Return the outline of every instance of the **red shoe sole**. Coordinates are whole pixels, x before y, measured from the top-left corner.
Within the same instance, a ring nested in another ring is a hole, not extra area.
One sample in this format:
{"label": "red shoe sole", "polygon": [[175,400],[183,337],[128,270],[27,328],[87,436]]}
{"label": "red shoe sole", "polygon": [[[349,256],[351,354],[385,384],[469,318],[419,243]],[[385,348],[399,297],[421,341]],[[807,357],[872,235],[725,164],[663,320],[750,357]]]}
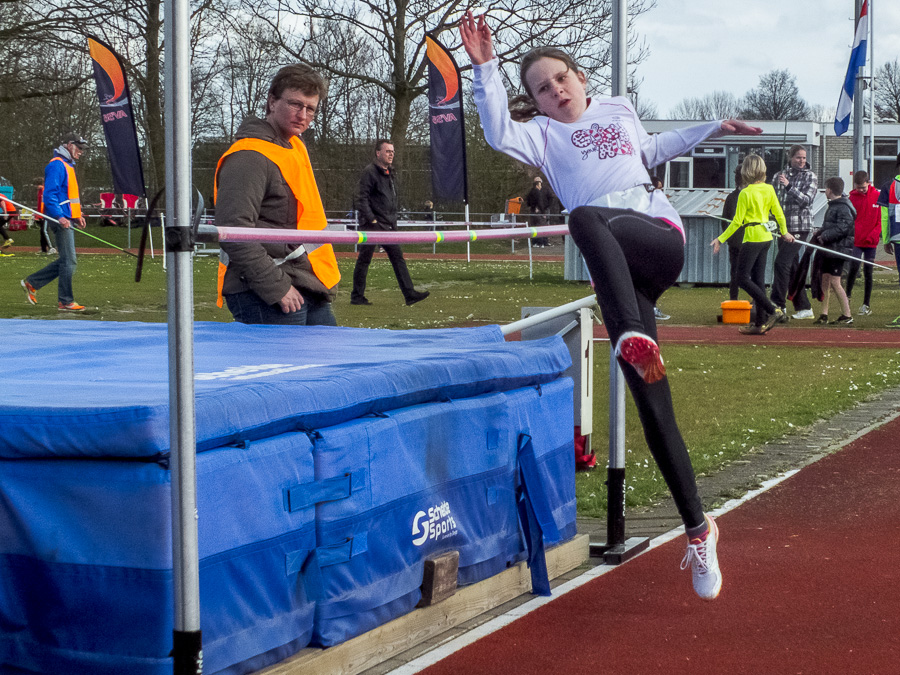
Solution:
{"label": "red shoe sole", "polygon": [[632,365],[645,382],[653,383],[664,378],[667,373],[661,358],[658,346],[649,338],[641,336],[634,336],[625,339],[619,346],[619,354],[623,360]]}

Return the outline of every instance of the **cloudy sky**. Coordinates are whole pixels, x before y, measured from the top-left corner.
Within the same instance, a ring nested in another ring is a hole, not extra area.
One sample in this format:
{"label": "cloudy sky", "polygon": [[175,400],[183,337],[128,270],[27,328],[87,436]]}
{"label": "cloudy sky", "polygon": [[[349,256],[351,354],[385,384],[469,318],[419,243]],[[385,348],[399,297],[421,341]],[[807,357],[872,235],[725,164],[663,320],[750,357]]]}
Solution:
{"label": "cloudy sky", "polygon": [[[638,76],[644,78],[639,95],[656,104],[661,118],[666,118],[670,110],[685,97],[699,97],[716,90],[728,91],[739,97],[757,85],[760,76],[774,69],[788,69],[795,75],[800,94],[809,104],[835,108],[847,68],[854,29],[854,0],[707,0],[703,2],[686,2],[682,0],[657,0],[657,7],[639,18],[635,27],[650,49],[650,56],[638,68]],[[874,61],[877,67],[900,56],[900,0],[870,0],[874,35]]]}

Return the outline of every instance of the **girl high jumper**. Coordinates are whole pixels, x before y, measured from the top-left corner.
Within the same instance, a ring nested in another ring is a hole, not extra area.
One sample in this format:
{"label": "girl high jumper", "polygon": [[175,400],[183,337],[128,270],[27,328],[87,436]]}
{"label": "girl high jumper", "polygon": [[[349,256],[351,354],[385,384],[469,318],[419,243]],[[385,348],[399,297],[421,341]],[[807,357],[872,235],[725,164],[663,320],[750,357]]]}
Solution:
{"label": "girl high jumper", "polygon": [[675,282],[683,266],[684,232],[679,216],[661,191],[653,191],[647,169],[683,154],[708,137],[729,134],[758,134],[762,131],[737,120],[718,121],[651,136],[643,128],[627,98],[587,98],[586,77],[569,55],[559,49],[543,47],[527,53],[519,69],[528,105],[517,118],[532,117],[523,124],[513,120],[508,109],[508,100],[493,52],[491,33],[482,14],[476,19],[470,10],[461,22],[461,39],[473,65],[475,98],[487,142],[494,148],[543,171],[565,208],[569,210],[569,232],[586,260],[607,330],[638,409],[647,443],[671,492],[687,529],[688,545],[681,569],[692,566],[694,589],[701,598],[712,600],[718,596],[723,582],[716,555],[717,525],[702,510],[689,455],[675,420],[671,396],[658,346],[653,308],[660,295]]}

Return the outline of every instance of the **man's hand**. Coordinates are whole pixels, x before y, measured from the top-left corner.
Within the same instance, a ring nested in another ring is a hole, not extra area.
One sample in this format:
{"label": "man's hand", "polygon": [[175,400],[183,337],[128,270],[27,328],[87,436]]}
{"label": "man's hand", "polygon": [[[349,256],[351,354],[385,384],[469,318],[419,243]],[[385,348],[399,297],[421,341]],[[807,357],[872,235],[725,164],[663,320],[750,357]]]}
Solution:
{"label": "man's hand", "polygon": [[279,302],[283,313],[287,314],[298,311],[302,308],[304,301],[303,297],[295,287],[291,286],[289,290],[283,298]]}
{"label": "man's hand", "polygon": [[63,216],[58,219],[58,222],[62,227],[67,229],[71,227],[71,221],[67,218]]}
{"label": "man's hand", "polygon": [[80,229],[85,229],[86,225],[86,221],[84,217],[79,217],[81,218],[76,219],[76,226]]}

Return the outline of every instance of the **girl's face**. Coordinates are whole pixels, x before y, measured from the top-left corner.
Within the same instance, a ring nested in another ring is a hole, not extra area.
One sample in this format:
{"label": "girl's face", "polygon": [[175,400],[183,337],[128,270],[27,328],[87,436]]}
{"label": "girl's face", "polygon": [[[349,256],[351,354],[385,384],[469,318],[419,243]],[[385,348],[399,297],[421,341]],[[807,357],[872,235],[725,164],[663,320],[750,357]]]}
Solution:
{"label": "girl's face", "polygon": [[571,70],[563,61],[548,57],[541,57],[528,68],[525,78],[538,109],[545,115],[556,121],[567,123],[576,122],[587,109],[586,80],[584,72]]}

